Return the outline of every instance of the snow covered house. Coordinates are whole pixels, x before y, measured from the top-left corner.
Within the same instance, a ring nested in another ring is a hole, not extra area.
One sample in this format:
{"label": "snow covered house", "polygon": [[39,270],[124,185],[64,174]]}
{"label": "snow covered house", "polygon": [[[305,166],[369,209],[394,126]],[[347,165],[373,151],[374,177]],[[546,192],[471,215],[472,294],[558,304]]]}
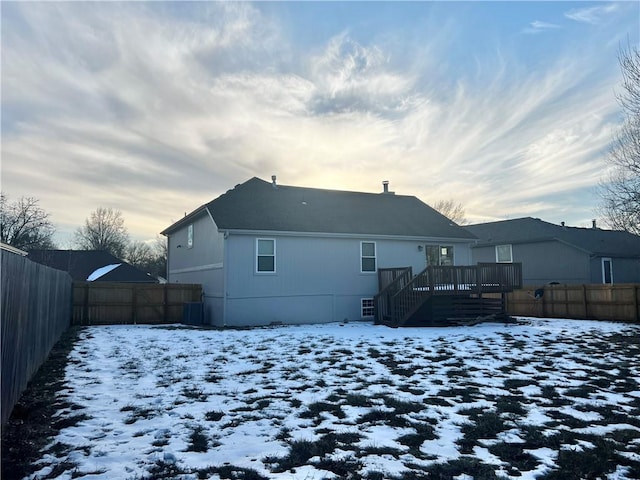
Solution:
{"label": "snow covered house", "polygon": [[27,257],[33,261],[56,269],[68,272],[74,281],[107,282],[142,283],[158,283],[157,279],[137,268],[103,250],[30,250]]}
{"label": "snow covered house", "polygon": [[374,297],[379,291],[379,270],[393,267],[412,267],[413,271],[420,272],[428,265],[470,265],[473,235],[413,196],[396,195],[388,190],[388,182],[383,183],[384,191],[378,194],[277,185],[275,175],[270,182],[254,177],[190,213],[161,233],[168,237],[168,282],[173,283],[202,283],[204,292],[205,323],[220,326],[250,326],[276,324],[315,323],[349,320],[371,319],[374,315]]}

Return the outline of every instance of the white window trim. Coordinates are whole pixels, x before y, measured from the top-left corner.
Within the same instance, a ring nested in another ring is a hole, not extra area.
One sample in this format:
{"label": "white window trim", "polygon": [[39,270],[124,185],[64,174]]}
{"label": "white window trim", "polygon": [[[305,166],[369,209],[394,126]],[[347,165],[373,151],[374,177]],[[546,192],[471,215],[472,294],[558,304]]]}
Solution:
{"label": "white window trim", "polygon": [[193,224],[189,224],[187,228],[187,248],[193,248],[194,238],[194,226]]}
{"label": "white window trim", "polygon": [[610,268],[610,272],[611,281],[610,285],[614,285],[613,267],[613,263],[611,258],[607,257],[603,257],[601,260],[602,280],[602,284],[608,285],[610,284],[605,282],[606,277],[605,274],[605,262],[609,262]]}
{"label": "white window trim", "polygon": [[[496,245],[495,247],[495,251],[496,263],[513,263],[513,249],[511,244],[504,244],[500,245]],[[499,259],[498,250],[501,247],[509,247],[509,255],[510,259],[507,261],[501,260]]]}
{"label": "white window trim", "polygon": [[[255,273],[257,274],[264,275],[275,274],[277,269],[277,261],[276,238],[256,238],[255,247]],[[259,263],[258,260],[259,256],[267,256],[265,255],[259,255],[259,241],[273,241],[273,249],[274,269],[271,271],[262,271],[258,270]]]}
{"label": "white window trim", "polygon": [[[375,315],[375,309],[374,298],[370,297],[366,297],[368,298],[361,298],[361,318],[364,319],[369,319],[374,317]],[[369,315],[364,315],[365,308],[368,309],[372,309],[373,314]],[[365,302],[371,302],[371,306],[365,306]]]}
{"label": "white window trim", "polygon": [[[377,263],[377,245],[375,241],[360,241],[360,257],[359,261],[360,265],[360,273],[365,274],[373,274],[377,273],[378,264]],[[364,272],[362,262],[363,258],[373,258],[375,263],[375,267],[373,271],[368,270]],[[374,256],[363,256],[363,244],[365,243],[374,245]]]}

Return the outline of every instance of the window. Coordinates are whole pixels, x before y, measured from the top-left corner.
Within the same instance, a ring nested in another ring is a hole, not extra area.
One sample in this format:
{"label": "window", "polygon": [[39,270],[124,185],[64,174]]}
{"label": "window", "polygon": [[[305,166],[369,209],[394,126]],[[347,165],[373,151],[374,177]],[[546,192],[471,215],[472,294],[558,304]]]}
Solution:
{"label": "window", "polygon": [[496,263],[513,263],[512,250],[512,245],[498,245],[495,247],[496,257]]}
{"label": "window", "polygon": [[362,299],[361,300],[361,314],[362,318],[373,317],[375,313],[374,303],[374,299],[372,298],[364,298]]}
{"label": "window", "polygon": [[272,273],[275,272],[275,239],[257,239],[256,246],[256,272],[268,272]]}
{"label": "window", "polygon": [[361,242],[361,273],[370,272],[376,272],[376,246],[375,242]]}
{"label": "window", "polygon": [[188,226],[187,233],[187,248],[192,248],[193,246],[193,224],[191,224]]}
{"label": "window", "polygon": [[450,266],[454,264],[453,253],[453,246],[431,245],[426,245],[426,262],[427,266]]}
{"label": "window", "polygon": [[611,258],[602,258],[602,280],[603,284],[613,284],[612,262]]}

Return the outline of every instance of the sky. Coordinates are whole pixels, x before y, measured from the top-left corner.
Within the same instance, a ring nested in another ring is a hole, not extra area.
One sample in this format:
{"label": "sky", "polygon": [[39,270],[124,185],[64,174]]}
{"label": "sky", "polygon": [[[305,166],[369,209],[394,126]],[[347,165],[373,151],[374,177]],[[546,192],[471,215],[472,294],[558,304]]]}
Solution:
{"label": "sky", "polygon": [[597,186],[606,173],[606,151],[623,113],[615,98],[622,80],[617,57],[621,47],[639,44],[640,3],[636,2],[133,2],[1,2],[1,188],[9,197],[36,196],[56,227],[59,247],[70,248],[73,231],[98,207],[120,209],[133,239],[148,240],[185,214],[254,176],[267,180],[276,174],[279,184],[380,193],[384,179],[397,194],[414,195],[429,204],[451,199],[464,205],[467,220],[474,223],[530,216],[574,226],[590,226],[599,202]]}

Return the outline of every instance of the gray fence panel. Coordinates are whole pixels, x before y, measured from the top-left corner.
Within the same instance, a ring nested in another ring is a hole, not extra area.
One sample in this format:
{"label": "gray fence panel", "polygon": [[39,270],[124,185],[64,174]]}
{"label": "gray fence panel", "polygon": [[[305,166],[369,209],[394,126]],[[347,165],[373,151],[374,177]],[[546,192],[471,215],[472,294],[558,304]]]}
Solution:
{"label": "gray fence panel", "polygon": [[2,360],[1,373],[1,420],[3,425],[9,417],[14,406],[33,375],[46,359],[52,347],[59,339],[62,333],[69,328],[71,319],[72,283],[71,277],[67,273],[35,263],[20,255],[2,250],[0,254],[1,258],[1,270],[0,275],[2,295],[1,314],[1,354]]}

